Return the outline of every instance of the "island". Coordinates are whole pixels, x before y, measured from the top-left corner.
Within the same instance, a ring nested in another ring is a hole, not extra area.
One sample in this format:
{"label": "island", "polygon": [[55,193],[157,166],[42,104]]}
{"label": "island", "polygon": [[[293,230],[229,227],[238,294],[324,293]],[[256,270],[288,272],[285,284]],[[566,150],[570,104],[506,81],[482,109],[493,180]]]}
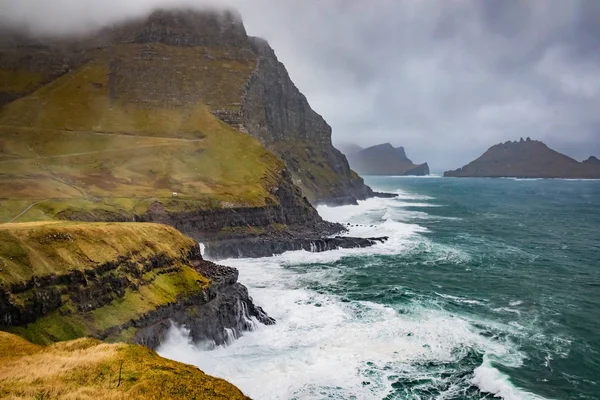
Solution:
{"label": "island", "polygon": [[509,141],[497,144],[488,149],[482,156],[459,169],[445,172],[444,177],[504,177],[527,178],[555,178],[578,179],[600,179],[600,160],[593,156],[584,162],[580,162],[550,148],[542,142],[528,138],[524,140],[522,138],[518,141]]}

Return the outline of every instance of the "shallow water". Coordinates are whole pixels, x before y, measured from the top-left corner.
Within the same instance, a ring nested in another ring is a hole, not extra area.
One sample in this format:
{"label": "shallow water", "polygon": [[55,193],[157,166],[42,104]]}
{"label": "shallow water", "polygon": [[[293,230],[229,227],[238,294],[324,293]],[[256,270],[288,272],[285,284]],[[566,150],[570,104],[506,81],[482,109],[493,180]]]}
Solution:
{"label": "shallow water", "polygon": [[240,269],[240,281],[247,285],[256,302],[277,320],[277,325],[249,333],[225,347],[207,351],[189,343],[184,327],[174,327],[159,354],[196,365],[207,373],[228,379],[254,399],[485,399],[496,396],[506,399],[600,399],[600,181],[463,179],[380,177],[367,179],[372,188],[398,193],[395,199],[368,199],[357,206],[319,207],[320,214],[329,220],[350,224],[350,236],[390,236],[389,242],[366,249],[337,250],[323,253],[291,252],[270,258],[228,260],[220,262]]}

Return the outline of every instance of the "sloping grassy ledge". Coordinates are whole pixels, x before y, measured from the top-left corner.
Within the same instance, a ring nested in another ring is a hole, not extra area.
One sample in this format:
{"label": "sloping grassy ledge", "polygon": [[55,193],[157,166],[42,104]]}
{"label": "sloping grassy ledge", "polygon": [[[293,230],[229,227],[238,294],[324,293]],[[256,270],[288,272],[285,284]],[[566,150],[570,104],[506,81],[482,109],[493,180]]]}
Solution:
{"label": "sloping grassy ledge", "polygon": [[162,307],[193,298],[203,298],[210,281],[189,265],[191,254],[197,246],[195,242],[171,227],[157,224],[133,223],[26,223],[0,225],[0,311],[2,319],[0,328],[17,334],[37,344],[44,344],[90,336],[116,341],[131,341],[136,331],[132,322]]}
{"label": "sloping grassy ledge", "polygon": [[34,345],[19,337],[5,332],[0,332],[0,399],[110,399],[248,399],[239,389],[224,380],[212,377],[191,366],[161,358],[154,351],[138,345],[108,344],[92,339],[81,339],[59,343],[45,347]]}

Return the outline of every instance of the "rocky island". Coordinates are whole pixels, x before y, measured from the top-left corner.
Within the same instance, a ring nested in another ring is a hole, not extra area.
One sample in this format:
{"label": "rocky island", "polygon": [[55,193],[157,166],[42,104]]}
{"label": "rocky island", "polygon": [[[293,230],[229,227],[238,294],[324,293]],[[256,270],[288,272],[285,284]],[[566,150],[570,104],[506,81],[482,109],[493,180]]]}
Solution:
{"label": "rocky island", "polygon": [[[189,366],[161,359],[152,350],[162,342],[171,322],[187,326],[192,340],[221,346],[259,325],[276,323],[252,300],[238,278],[237,270],[207,261],[199,250],[202,242],[210,259],[265,256],[292,250],[324,251],[337,248],[373,246],[387,238],[353,238],[341,235],[345,227],[322,220],[314,206],[351,204],[375,195],[331,142],[331,128],[300,93],[266,41],[248,36],[239,15],[234,12],[164,10],[78,38],[33,38],[22,32],[3,30],[0,40],[0,223],[0,358],[0,398],[62,398],[82,391],[96,398],[246,398],[235,387]],[[59,370],[44,367],[53,357],[63,360]],[[16,372],[30,368],[31,374]]]}
{"label": "rocky island", "polygon": [[549,178],[596,179],[600,178],[600,161],[594,156],[583,162],[580,162],[556,151],[551,149],[541,141],[522,138],[518,141],[501,143],[493,146],[489,149],[479,158],[459,169],[445,172],[443,176],[450,177],[505,177],[528,178]]}
{"label": "rocky island", "polygon": [[395,148],[389,142],[364,149],[354,145],[350,145],[344,146],[351,167],[360,174],[369,175],[388,175],[419,176],[430,175],[429,167],[427,163],[416,165],[407,156],[404,147],[399,147]]}

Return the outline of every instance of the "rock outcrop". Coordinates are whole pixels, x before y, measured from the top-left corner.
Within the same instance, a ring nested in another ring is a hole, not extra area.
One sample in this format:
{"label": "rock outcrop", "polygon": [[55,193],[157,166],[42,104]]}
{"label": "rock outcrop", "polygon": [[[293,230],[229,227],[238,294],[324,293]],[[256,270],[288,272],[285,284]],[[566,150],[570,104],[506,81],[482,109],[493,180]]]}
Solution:
{"label": "rock outcrop", "polygon": [[505,177],[528,178],[572,178],[595,179],[600,178],[600,165],[594,157],[582,162],[576,160],[549,148],[543,142],[534,140],[522,138],[518,141],[501,143],[493,146],[489,149],[479,158],[459,169],[445,172],[443,176],[450,177]]}
{"label": "rock outcrop", "polygon": [[366,148],[347,155],[350,162],[351,167],[360,174],[369,175],[409,175],[420,176],[429,175],[430,171],[427,163],[416,165],[406,155],[404,147],[400,147],[394,148],[390,143],[386,143]]}
{"label": "rock outcrop", "polygon": [[220,345],[226,343],[260,324],[274,324],[274,320],[252,302],[245,287],[239,283],[237,270],[203,260],[198,245],[172,228],[155,224],[114,223],[110,224],[14,224],[0,229],[0,265],[0,329],[15,333],[35,343],[45,344],[87,336],[110,341],[124,341],[156,348],[164,338],[172,322],[184,325],[189,329],[194,340]]}
{"label": "rock outcrop", "polygon": [[331,136],[332,130],[322,117],[311,108],[306,98],[293,83],[285,67],[277,58],[273,50],[266,41],[259,38],[249,38],[250,45],[257,57],[257,66],[249,80],[241,108],[242,124],[248,132],[259,139],[264,145],[282,158],[294,176],[294,182],[302,188],[303,192],[312,203],[338,205],[355,203],[373,195],[371,190],[358,175],[351,170],[345,156],[332,145]]}

